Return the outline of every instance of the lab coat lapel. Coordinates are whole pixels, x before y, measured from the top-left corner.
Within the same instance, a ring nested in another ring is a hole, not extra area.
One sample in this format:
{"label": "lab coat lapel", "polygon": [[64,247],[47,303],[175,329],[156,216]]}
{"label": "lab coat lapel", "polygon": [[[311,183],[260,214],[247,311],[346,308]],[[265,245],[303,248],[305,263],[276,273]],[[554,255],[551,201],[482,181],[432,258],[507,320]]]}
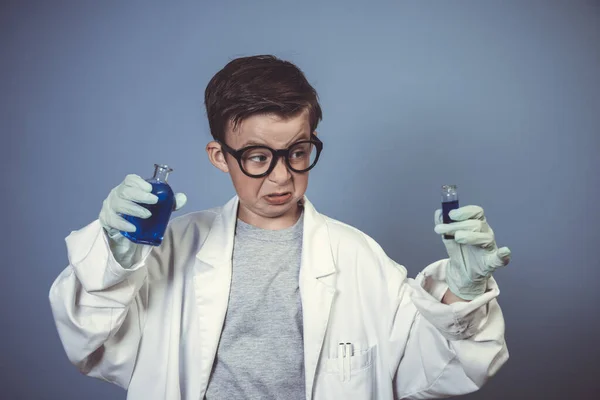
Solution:
{"label": "lab coat lapel", "polygon": [[305,370],[306,398],[311,400],[317,366],[321,353],[330,314],[332,301],[335,293],[335,265],[331,250],[330,241],[325,218],[316,211],[305,196],[304,201],[304,218],[303,237],[302,260],[300,272],[300,289],[303,311]]}
{"label": "lab coat lapel", "polygon": [[194,287],[199,320],[199,341],[201,354],[198,361],[200,373],[197,378],[205,384],[201,393],[205,392],[216,353],[227,309],[232,275],[232,256],[235,228],[237,219],[238,197],[236,196],[226,204],[215,218],[205,242],[196,256],[194,276]]}

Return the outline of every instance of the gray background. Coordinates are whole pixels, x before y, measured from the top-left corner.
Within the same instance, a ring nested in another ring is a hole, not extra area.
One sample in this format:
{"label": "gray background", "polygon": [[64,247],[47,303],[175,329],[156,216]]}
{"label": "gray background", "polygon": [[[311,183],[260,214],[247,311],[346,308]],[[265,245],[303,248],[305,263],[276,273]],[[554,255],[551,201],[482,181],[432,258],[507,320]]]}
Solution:
{"label": "gray background", "polygon": [[433,230],[433,212],[439,205],[439,186],[450,182],[459,185],[462,204],[479,204],[485,209],[500,246],[507,245],[513,250],[513,264],[497,273],[511,359],[497,377],[471,399],[596,399],[600,369],[598,271],[598,222],[600,126],[600,4],[596,1],[510,1],[326,2],[308,1],[217,1],[158,6],[145,2],[2,2],[0,8],[0,122],[3,190],[1,200],[7,222],[0,235],[2,249],[0,371],[1,399],[125,399],[123,390],[79,374],[67,361],[55,330],[47,297],[50,284],[66,265],[65,236],[95,219],[108,192],[130,172],[149,177],[156,162],[173,164],[172,186],[190,197],[184,212],[221,205],[234,194],[229,179],[210,165],[203,149],[210,138],[203,103],[203,89],[212,75],[233,57],[270,52],[299,64],[320,94],[325,118],[319,130],[326,147],[319,165],[312,174],[308,194],[321,212],[356,226],[374,237],[395,260],[407,266],[412,276],[432,261],[445,257],[445,250]]}

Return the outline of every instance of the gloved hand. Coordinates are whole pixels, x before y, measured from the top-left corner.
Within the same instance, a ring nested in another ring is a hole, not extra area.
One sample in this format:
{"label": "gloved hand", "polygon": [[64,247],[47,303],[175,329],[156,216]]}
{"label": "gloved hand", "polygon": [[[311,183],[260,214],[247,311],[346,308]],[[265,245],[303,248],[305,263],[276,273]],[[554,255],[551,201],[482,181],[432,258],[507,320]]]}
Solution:
{"label": "gloved hand", "polygon": [[[143,255],[143,250],[149,251],[151,246],[134,243],[122,235],[119,231],[136,232],[136,227],[121,217],[119,213],[146,219],[151,216],[151,211],[135,203],[154,204],[158,201],[158,197],[151,193],[152,185],[137,175],[131,174],[126,176],[123,182],[111,190],[110,194],[104,201],[99,216],[99,222],[107,233],[111,250],[115,258],[124,268],[128,268],[135,264]],[[176,193],[174,210],[179,210],[187,203],[187,196],[182,193]]]}
{"label": "gloved hand", "polygon": [[465,300],[471,300],[484,293],[486,289],[488,279],[496,269],[507,265],[510,261],[511,251],[506,247],[498,248],[496,244],[493,231],[487,222],[482,208],[477,206],[469,205],[450,211],[449,216],[454,222],[447,224],[443,224],[442,217],[442,210],[436,210],[434,219],[436,225],[434,229],[436,233],[442,235],[446,234],[454,235],[454,239],[442,239],[449,256],[449,262],[446,273],[446,280],[451,292]]}

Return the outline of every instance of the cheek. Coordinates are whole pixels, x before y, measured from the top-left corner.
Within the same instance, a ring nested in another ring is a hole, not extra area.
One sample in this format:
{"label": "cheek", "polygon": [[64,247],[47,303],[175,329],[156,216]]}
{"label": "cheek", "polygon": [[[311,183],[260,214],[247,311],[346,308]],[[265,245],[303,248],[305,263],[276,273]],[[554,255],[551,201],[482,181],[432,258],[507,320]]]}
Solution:
{"label": "cheek", "polygon": [[303,195],[307,188],[308,180],[308,173],[304,174],[296,174],[294,177],[294,189],[297,195]]}
{"label": "cheek", "polygon": [[251,202],[255,199],[260,195],[260,189],[264,180],[265,179],[257,179],[248,177],[244,173],[239,170],[232,170],[230,173],[234,186],[239,197],[246,202]]}

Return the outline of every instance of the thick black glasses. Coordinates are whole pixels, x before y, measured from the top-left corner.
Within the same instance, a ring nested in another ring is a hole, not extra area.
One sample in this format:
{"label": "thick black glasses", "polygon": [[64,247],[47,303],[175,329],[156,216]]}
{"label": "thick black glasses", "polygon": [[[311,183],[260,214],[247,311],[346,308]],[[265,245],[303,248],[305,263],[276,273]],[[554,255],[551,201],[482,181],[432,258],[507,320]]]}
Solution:
{"label": "thick black glasses", "polygon": [[223,142],[219,141],[224,151],[230,154],[237,160],[242,171],[249,177],[258,178],[269,175],[275,167],[280,157],[284,157],[287,167],[292,171],[298,173],[303,173],[308,171],[316,165],[323,147],[323,143],[313,134],[311,134],[311,139],[297,142],[286,149],[275,150],[269,147],[256,145],[246,147],[236,150],[228,146]]}

